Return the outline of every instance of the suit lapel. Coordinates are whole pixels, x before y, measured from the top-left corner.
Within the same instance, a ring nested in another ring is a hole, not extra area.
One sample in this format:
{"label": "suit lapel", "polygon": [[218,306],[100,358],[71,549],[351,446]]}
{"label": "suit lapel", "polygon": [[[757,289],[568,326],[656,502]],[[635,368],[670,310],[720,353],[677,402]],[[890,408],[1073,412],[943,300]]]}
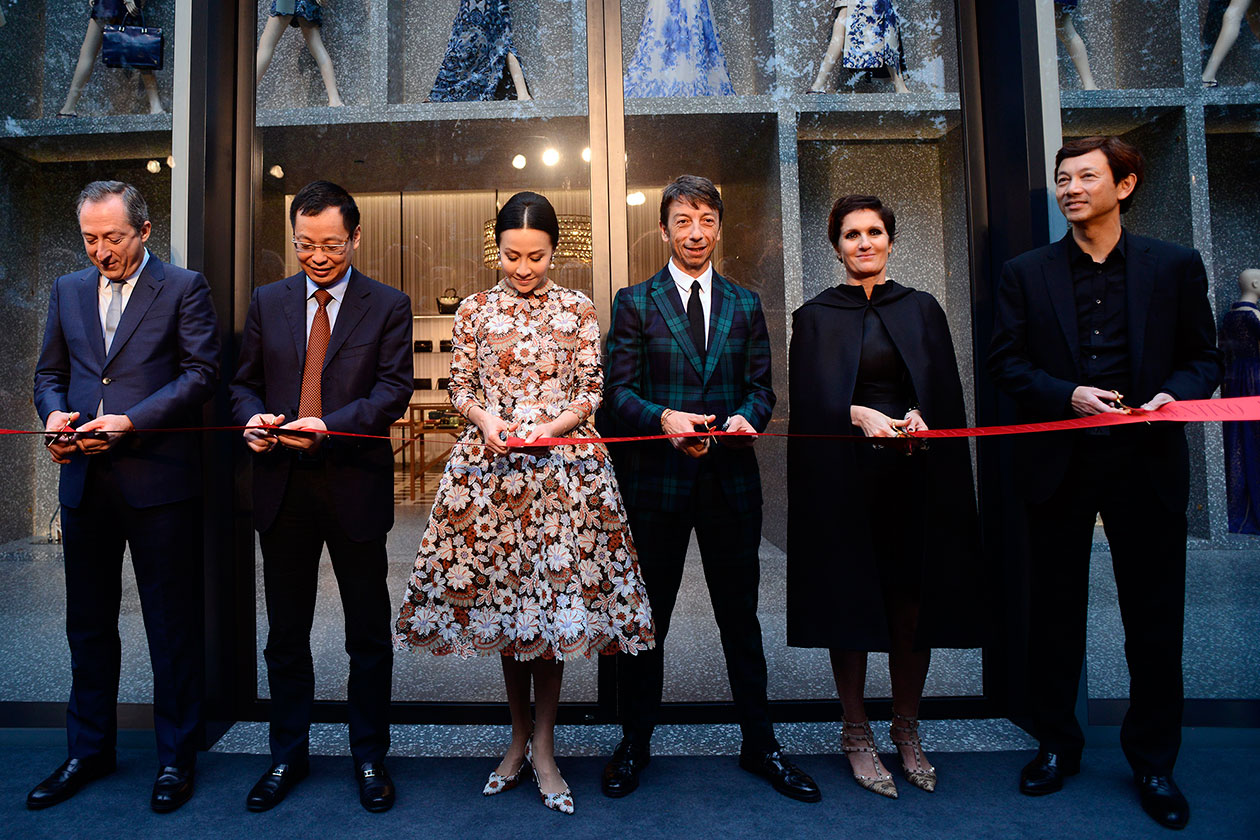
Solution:
{"label": "suit lapel", "polygon": [[88,276],[82,278],[77,285],[77,291],[81,312],[81,320],[98,362],[103,366],[105,356],[104,339],[99,309],[99,290],[100,275],[93,269]]}
{"label": "suit lapel", "polygon": [[653,287],[650,294],[675,340],[686,357],[701,377],[705,375],[699,352],[690,336],[689,323],[668,267],[665,267],[652,281]]}
{"label": "suit lapel", "polygon": [[719,357],[723,350],[732,326],[734,307],[734,294],[729,282],[715,272],[712,277],[710,309],[709,340],[702,382],[707,383],[716,369]]}
{"label": "suit lapel", "polygon": [[1135,237],[1127,236],[1128,256],[1126,260],[1125,281],[1128,338],[1132,380],[1137,382],[1144,346],[1144,335],[1153,291],[1155,271],[1154,261],[1145,243],[1139,245]]}
{"label": "suit lapel", "polygon": [[1047,292],[1068,346],[1073,367],[1077,365],[1079,357],[1079,337],[1075,298],[1067,249],[1061,242],[1057,247],[1051,250],[1043,267],[1043,273],[1047,288]]}
{"label": "suit lapel", "polygon": [[306,279],[303,272],[285,279],[286,293],[284,297],[283,311],[290,328],[295,347],[299,375],[304,368],[306,348]]}
{"label": "suit lapel", "polygon": [[[157,296],[161,289],[164,278],[163,264],[151,255],[127,301],[126,307],[123,311],[109,351],[105,359],[106,367],[116,358],[131,337],[143,317]],[[99,325],[99,315],[93,320]]]}
{"label": "suit lapel", "polygon": [[324,356],[324,370],[367,311],[367,300],[370,295],[370,288],[360,280],[359,274],[351,268],[351,275],[347,283],[346,290],[339,307],[335,325]]}

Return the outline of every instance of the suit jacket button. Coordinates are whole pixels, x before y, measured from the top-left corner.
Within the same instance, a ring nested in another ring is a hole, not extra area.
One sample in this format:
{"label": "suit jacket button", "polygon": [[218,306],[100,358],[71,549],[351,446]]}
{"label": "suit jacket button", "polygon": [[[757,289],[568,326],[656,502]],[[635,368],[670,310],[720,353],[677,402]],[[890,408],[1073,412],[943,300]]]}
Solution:
{"label": "suit jacket button", "polygon": [[107,385],[111,384],[112,380],[113,379],[109,377],[105,377],[101,380],[103,385]]}

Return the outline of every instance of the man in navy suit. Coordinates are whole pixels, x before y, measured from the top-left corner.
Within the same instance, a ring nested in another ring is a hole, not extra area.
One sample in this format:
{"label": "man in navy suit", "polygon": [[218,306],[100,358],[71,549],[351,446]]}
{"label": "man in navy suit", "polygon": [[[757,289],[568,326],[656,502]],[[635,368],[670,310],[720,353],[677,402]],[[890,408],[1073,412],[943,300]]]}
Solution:
{"label": "man in navy suit", "polygon": [[94,267],[57,278],[51,293],[45,335],[34,379],[34,403],[46,426],[48,453],[61,468],[59,493],[64,544],[67,622],[73,681],[67,716],[69,759],[30,793],[26,805],[34,810],[57,804],[115,768],[116,710],[121,660],[118,626],[124,546],[130,548],[154,673],[154,719],[160,769],[150,803],[155,812],[172,812],[191,797],[197,744],[201,736],[203,685],[200,474],[198,435],[191,433],[143,433],[147,429],[197,426],[218,377],[219,331],[205,276],[163,263],[144,248],[151,231],[146,202],[134,186],[115,181],[97,181],[82,190],[77,210],[84,246]]}
{"label": "man in navy suit", "polygon": [[394,788],[383,762],[389,743],[388,717],[392,671],[392,606],[386,583],[386,536],[393,523],[393,454],[388,441],[334,436],[326,432],[388,436],[390,424],[404,414],[412,393],[412,310],[407,296],[352,269],[352,257],[361,240],[360,213],[351,195],[335,184],[316,180],[298,192],[290,207],[294,246],[303,272],[255,290],[246,320],[237,375],[231,387],[236,422],[252,427],[243,434],[253,457],[254,518],[262,549],[269,632],[265,653],[271,696],[271,767],[247,794],[247,809],[262,812],[277,805],[309,769],[309,728],[314,698],[314,678],[310,642],[321,552],[327,544],[345,613],[346,650],[350,658],[348,696],[351,749],[362,804],[368,811],[385,811],[394,803]]}
{"label": "man in navy suit", "polygon": [[[604,771],[601,790],[612,798],[633,793],[650,758],[649,741],[659,716],[663,684],[663,647],[680,584],[691,533],[696,534],[743,737],[739,766],[769,780],[778,792],[803,802],[820,801],[818,785],[781,753],[769,716],[766,665],[757,613],[762,494],[753,438],[725,438],[718,444],[698,433],[693,437],[619,445],[611,448],[655,624],[657,648],[619,660],[620,707],[624,737]],[[616,295],[608,340],[605,411],[618,433],[630,435],[692,434],[705,427],[748,432],[765,430],[774,407],[769,339],[759,297],[715,273],[710,259],[721,234],[723,202],[714,184],[706,178],[684,174],[663,190],[659,228],[672,253],[668,265],[647,282],[621,289]]]}
{"label": "man in navy suit", "polygon": [[[1190,808],[1171,777],[1179,746],[1183,700],[1182,665],[1189,461],[1183,425],[1160,423],[1021,436],[1016,442],[1017,470],[1027,507],[1031,551],[1029,657],[1033,719],[1041,750],[1021,773],[1020,791],[1033,796],[1057,792],[1078,769],[1085,740],[1074,710],[1085,651],[1089,569],[1095,522],[1100,514],[1110,547],[1131,679],[1130,702],[1121,731],[1121,744],[1132,768],[1143,808],[1160,824],[1177,830],[1187,823]],[[1123,228],[1120,221],[1143,177],[1143,160],[1138,150],[1115,136],[1072,139],[1056,154],[1056,199],[1072,229],[1062,240],[1014,258],[1003,269],[988,367],[997,384],[1015,400],[1021,423],[1121,412],[1125,404],[1152,412],[1175,400],[1207,399],[1217,386],[1221,373],[1204,264],[1196,251],[1136,234]]]}

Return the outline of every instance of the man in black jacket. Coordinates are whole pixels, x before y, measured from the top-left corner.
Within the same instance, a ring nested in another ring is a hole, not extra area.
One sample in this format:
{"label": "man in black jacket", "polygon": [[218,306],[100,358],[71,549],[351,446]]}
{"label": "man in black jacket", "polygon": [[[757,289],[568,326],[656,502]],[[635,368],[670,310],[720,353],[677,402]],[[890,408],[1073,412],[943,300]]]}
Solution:
{"label": "man in black jacket", "polygon": [[[1143,807],[1161,826],[1182,828],[1190,809],[1171,776],[1179,745],[1183,701],[1182,656],[1188,496],[1188,453],[1183,427],[1172,422],[1022,436],[1017,443],[1017,468],[1027,506],[1031,548],[1030,651],[1032,709],[1040,751],[1021,773],[1020,789],[1029,796],[1056,792],[1078,770],[1084,738],[1074,710],[1084,653],[1090,553],[1095,521],[1100,514],[1111,550],[1131,676],[1130,705],[1121,730],[1121,744],[1134,772]],[[1011,260],[1003,270],[988,369],[1000,387],[1016,400],[1021,423],[1124,411],[1125,404],[1153,412],[1173,400],[1209,398],[1219,382],[1220,366],[1203,262],[1196,251],[1125,231],[1120,220],[1144,174],[1140,152],[1117,137],[1096,137],[1070,141],[1056,155],[1056,198],[1072,229],[1064,239]]]}

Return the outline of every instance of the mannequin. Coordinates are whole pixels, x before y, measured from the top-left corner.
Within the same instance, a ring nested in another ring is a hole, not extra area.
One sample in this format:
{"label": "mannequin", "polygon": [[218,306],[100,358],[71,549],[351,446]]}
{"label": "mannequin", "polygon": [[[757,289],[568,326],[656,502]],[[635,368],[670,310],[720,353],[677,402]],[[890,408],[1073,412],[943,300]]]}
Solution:
{"label": "mannequin", "polygon": [[[104,24],[121,24],[127,16],[138,17],[143,0],[91,0],[87,3],[90,17],[73,76],[64,104],[57,114],[58,117],[76,117],[77,104],[92,72],[96,57],[101,48]],[[150,115],[164,113],[159,95],[155,76],[152,71],[139,71],[148,99]]]}
{"label": "mannequin", "polygon": [[904,61],[901,51],[899,18],[891,0],[833,0],[834,16],[831,38],[817,75],[808,93],[825,93],[827,81],[837,61],[843,58],[842,66],[849,69],[867,70],[885,67],[897,93],[909,93],[903,77]]}
{"label": "mannequin", "polygon": [[[1223,319],[1219,341],[1224,356],[1225,372],[1222,387],[1222,397],[1260,396],[1260,269],[1246,269],[1239,276],[1239,299]],[[1226,422],[1222,424],[1225,453],[1228,528],[1231,533],[1260,534],[1260,422]]]}
{"label": "mannequin", "polygon": [[719,96],[736,94],[726,64],[718,29],[708,0],[647,0],[643,22],[633,56],[625,66],[623,89],[625,98]]}
{"label": "mannequin", "polygon": [[1065,47],[1076,68],[1084,90],[1098,90],[1097,85],[1093,77],[1085,44],[1075,27],[1071,14],[1077,8],[1078,0],[1054,0],[1056,7],[1056,28],[1058,37]]}
{"label": "mannequin", "polygon": [[329,107],[340,107],[344,105],[337,88],[333,64],[323,44],[320,29],[322,22],[321,8],[328,0],[272,0],[269,12],[269,17],[259,41],[256,63],[256,83],[261,81],[268,69],[273,57],[275,48],[287,26],[300,27],[306,46],[318,67],[326,89]]}
{"label": "mannequin", "polygon": [[1253,33],[1260,40],[1260,5],[1251,0],[1231,0],[1223,16],[1221,29],[1212,52],[1202,74],[1202,80],[1205,87],[1217,87],[1216,74],[1227,54],[1233,46],[1240,32],[1242,20],[1245,16]]}
{"label": "mannequin", "polygon": [[512,20],[508,0],[462,0],[453,23],[447,50],[428,99],[433,102],[486,101],[513,99],[524,101],[532,99],[521,65],[512,42]]}

